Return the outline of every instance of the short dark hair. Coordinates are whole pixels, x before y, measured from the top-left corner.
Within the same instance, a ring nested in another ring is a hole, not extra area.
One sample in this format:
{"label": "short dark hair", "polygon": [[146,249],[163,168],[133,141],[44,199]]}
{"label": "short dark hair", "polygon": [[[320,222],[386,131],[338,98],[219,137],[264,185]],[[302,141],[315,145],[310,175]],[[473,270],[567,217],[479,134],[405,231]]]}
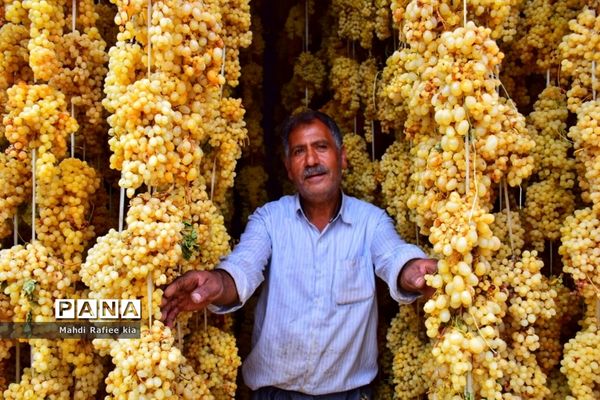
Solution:
{"label": "short dark hair", "polygon": [[331,117],[326,114],[319,111],[308,109],[297,114],[289,116],[284,123],[281,136],[285,156],[288,157],[289,153],[289,136],[291,132],[299,126],[308,124],[316,120],[320,121],[327,126],[333,137],[339,151],[341,150],[343,141],[339,127]]}

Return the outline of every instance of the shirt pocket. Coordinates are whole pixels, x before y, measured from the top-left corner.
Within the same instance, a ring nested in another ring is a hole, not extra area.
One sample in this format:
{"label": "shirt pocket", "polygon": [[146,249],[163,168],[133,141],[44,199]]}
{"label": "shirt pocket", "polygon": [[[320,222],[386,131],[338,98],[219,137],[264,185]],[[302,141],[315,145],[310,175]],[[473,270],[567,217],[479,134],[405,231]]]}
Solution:
{"label": "shirt pocket", "polygon": [[349,304],[366,300],[374,296],[375,287],[373,267],[368,257],[358,257],[356,258],[339,260],[336,264],[333,288],[334,292],[333,296],[337,304]]}

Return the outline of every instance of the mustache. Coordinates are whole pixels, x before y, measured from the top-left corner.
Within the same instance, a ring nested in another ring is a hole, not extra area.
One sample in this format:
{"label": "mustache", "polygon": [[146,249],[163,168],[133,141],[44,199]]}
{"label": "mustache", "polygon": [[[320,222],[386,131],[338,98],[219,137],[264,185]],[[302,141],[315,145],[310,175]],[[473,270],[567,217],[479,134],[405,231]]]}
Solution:
{"label": "mustache", "polygon": [[315,165],[317,166],[310,167],[306,167],[304,171],[303,176],[304,178],[308,178],[312,176],[327,173],[330,171],[324,166],[322,165]]}

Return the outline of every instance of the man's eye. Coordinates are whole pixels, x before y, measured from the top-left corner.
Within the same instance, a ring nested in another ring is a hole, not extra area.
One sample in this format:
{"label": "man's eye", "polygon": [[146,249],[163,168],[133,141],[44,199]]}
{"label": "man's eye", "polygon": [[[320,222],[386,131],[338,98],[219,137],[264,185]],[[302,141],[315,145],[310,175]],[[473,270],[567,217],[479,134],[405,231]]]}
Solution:
{"label": "man's eye", "polygon": [[304,151],[303,149],[299,148],[295,149],[294,149],[292,153],[294,154],[292,155],[299,155],[303,153]]}

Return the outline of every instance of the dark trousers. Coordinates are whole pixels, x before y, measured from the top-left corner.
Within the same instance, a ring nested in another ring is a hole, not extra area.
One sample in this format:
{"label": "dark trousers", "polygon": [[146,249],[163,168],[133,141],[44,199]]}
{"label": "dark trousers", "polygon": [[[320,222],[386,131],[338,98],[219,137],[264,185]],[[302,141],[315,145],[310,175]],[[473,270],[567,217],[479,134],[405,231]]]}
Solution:
{"label": "dark trousers", "polygon": [[366,385],[358,388],[343,392],[321,395],[307,395],[299,392],[289,391],[273,387],[266,387],[260,388],[252,394],[252,400],[372,400],[372,391],[370,385]]}

